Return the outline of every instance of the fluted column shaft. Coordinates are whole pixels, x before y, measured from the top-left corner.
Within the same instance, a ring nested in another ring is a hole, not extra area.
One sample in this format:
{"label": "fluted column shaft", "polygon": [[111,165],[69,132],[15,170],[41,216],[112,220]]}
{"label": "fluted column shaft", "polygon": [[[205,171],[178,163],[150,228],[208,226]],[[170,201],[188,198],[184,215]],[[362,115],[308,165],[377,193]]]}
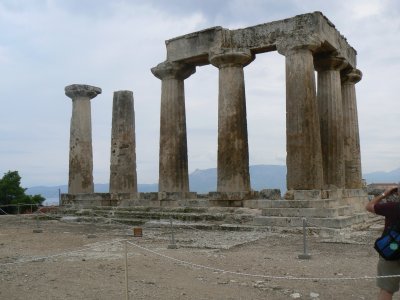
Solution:
{"label": "fluted column shaft", "polygon": [[278,50],[286,56],[286,110],[287,158],[286,162],[287,166],[287,186],[288,190],[299,190],[322,189],[323,179],[321,145],[317,102],[313,58],[313,54],[311,50],[306,47],[303,48],[296,48],[288,51]]}
{"label": "fluted column shaft", "polygon": [[344,188],[345,183],[344,160],[343,125],[343,113],[341,88],[340,71],[345,65],[344,59],[331,56],[316,57],[315,65],[318,72],[318,83],[317,96],[319,111],[321,134],[322,156],[323,165],[324,183],[327,188]]}
{"label": "fluted column shaft", "polygon": [[223,50],[217,53],[210,54],[210,62],[215,66],[219,68],[219,84],[218,107],[218,146],[217,169],[217,192],[233,192],[250,191],[249,158],[247,127],[246,110],[245,85],[243,67],[253,59],[250,51]]}
{"label": "fluted column shaft", "polygon": [[359,131],[357,107],[355,84],[361,80],[362,74],[360,70],[355,69],[347,71],[342,74],[342,91],[344,138],[344,153],[345,175],[345,187],[351,189],[357,189],[362,188],[362,180],[361,159],[360,146]]}
{"label": "fluted column shaft", "polygon": [[110,180],[110,187],[109,189],[111,193],[137,193],[137,182],[136,159],[135,126],[133,91],[115,91],[113,98],[112,129],[111,138]]}
{"label": "fluted column shaft", "polygon": [[152,69],[153,74],[157,77],[162,80],[161,102],[160,123],[160,141],[159,164],[159,192],[189,192],[188,160],[185,108],[184,80],[195,72],[195,67],[171,62],[165,62]]}
{"label": "fluted column shaft", "polygon": [[70,134],[69,170],[68,194],[89,193],[94,193],[93,176],[93,162],[91,116],[91,105],[90,100],[102,92],[100,88],[87,85],[81,85],[76,84],[65,87],[65,94],[72,99],[73,104],[71,121]]}

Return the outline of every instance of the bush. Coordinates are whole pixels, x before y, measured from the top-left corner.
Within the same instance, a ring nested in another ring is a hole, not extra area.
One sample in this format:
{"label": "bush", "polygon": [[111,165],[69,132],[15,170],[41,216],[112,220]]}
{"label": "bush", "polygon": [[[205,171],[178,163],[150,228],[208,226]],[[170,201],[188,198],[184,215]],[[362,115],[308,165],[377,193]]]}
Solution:
{"label": "bush", "polygon": [[[3,211],[7,213],[16,213],[18,210],[18,205],[21,205],[20,212],[22,213],[28,211],[32,208],[27,204],[33,204],[36,210],[39,205],[46,199],[40,195],[26,195],[25,193],[26,189],[25,189],[20,186],[21,178],[17,171],[8,171],[0,180],[0,207]],[[3,205],[8,205],[5,207],[1,207]],[[0,215],[2,212],[0,210]]]}

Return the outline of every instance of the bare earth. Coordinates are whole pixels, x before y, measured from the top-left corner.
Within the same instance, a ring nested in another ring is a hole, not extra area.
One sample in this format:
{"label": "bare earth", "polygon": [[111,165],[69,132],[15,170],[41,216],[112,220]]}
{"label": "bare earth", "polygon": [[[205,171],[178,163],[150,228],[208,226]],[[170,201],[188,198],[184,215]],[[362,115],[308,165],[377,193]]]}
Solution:
{"label": "bare earth", "polygon": [[[380,233],[379,228],[352,232],[335,239],[327,240],[315,234],[309,237],[309,252],[313,257],[309,260],[300,260],[296,257],[304,251],[302,235],[253,231],[249,232],[179,230],[174,233],[179,249],[167,249],[170,240],[170,230],[143,228],[143,238],[132,237],[132,230],[123,226],[68,223],[56,221],[40,221],[41,233],[32,233],[37,226],[35,220],[28,216],[0,216],[0,299],[125,299],[125,239],[134,244],[127,244],[128,254],[128,281],[129,299],[376,299],[377,290],[374,279],[359,278],[366,276],[375,276],[378,256],[372,246],[374,240]],[[188,265],[176,260],[189,262],[195,265]],[[220,270],[235,272],[242,274],[227,273]],[[352,276],[359,279],[345,279]]]}

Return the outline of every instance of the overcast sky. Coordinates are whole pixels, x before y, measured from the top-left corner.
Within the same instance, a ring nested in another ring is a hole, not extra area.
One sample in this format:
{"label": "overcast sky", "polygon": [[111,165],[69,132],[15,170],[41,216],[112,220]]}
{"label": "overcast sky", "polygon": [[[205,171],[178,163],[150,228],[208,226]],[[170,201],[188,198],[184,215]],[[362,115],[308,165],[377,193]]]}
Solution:
{"label": "overcast sky", "polygon": [[[138,183],[156,183],[158,179],[159,123],[161,83],[149,70],[166,59],[165,39],[215,26],[233,29],[255,25],[315,11],[322,11],[358,52],[358,67],[363,73],[363,80],[356,85],[358,106],[363,172],[389,171],[400,167],[400,0],[344,0],[326,1],[304,0],[247,0],[234,1],[202,0],[145,0],[0,0],[0,176],[9,170],[19,170],[23,186],[67,184],[68,178],[69,129],[72,107],[71,99],[64,95],[64,86],[74,83],[88,84],[102,87],[103,93],[92,100],[92,117],[94,164],[94,182],[106,183],[109,179],[112,101],[113,92],[119,90],[133,90],[135,104]],[[285,164],[285,78],[284,57],[275,52],[257,55],[254,62],[245,68],[250,164]],[[195,74],[185,81],[189,166],[189,172],[199,169],[216,167],[217,151],[217,122],[218,70],[212,66],[198,67]]]}

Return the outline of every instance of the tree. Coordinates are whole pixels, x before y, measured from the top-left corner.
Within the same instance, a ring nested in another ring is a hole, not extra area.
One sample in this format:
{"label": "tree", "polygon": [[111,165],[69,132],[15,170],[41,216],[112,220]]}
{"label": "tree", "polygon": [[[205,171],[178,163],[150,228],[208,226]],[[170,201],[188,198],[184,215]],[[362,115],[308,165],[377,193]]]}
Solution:
{"label": "tree", "polygon": [[[20,186],[21,182],[21,178],[17,171],[8,171],[0,180],[0,205],[16,205],[12,206],[4,207],[1,209],[8,213],[15,213],[17,210],[17,204],[34,204],[37,206],[41,204],[45,199],[45,198],[40,195],[26,195],[25,193],[26,189]],[[27,205],[22,207],[21,212],[22,212],[28,209]]]}

